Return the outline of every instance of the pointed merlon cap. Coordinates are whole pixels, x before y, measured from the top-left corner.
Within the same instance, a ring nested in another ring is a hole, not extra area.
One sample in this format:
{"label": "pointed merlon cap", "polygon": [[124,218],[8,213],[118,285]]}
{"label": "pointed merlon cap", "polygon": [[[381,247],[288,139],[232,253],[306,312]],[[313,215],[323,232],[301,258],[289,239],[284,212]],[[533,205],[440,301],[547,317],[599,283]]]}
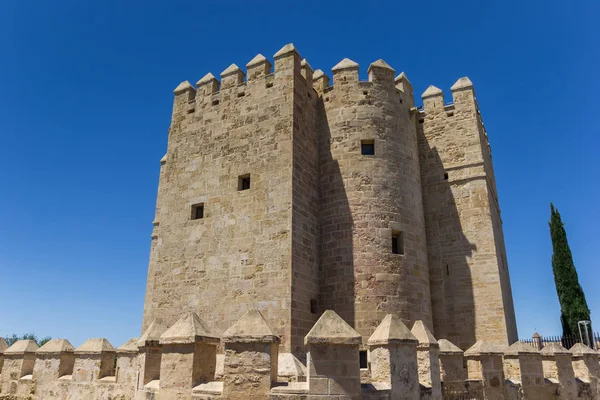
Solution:
{"label": "pointed merlon cap", "polygon": [[182,82],[175,88],[174,93],[176,95],[186,92],[191,90],[191,91],[195,90],[193,86],[187,80]]}
{"label": "pointed merlon cap", "polygon": [[463,77],[459,79],[458,79],[451,88],[451,91],[457,91],[467,89],[471,89],[473,88],[473,84],[469,78],[467,77]]}
{"label": "pointed merlon cap", "polygon": [[586,355],[597,356],[599,355],[599,353],[585,345],[581,343],[577,343],[574,345],[569,349],[573,356],[582,356]]}
{"label": "pointed merlon cap", "polygon": [[4,355],[34,353],[40,348],[33,340],[18,340],[9,347],[4,351]]}
{"label": "pointed merlon cap", "polygon": [[70,342],[66,339],[51,339],[41,347],[37,350],[37,354],[51,354],[70,353],[74,352],[74,348]]}
{"label": "pointed merlon cap", "polygon": [[416,320],[411,331],[418,340],[420,345],[436,345],[438,344],[432,333],[430,331],[424,324],[422,320]]}
{"label": "pointed merlon cap", "polygon": [[304,59],[302,59],[301,63],[301,67],[306,68],[308,68],[312,70],[312,68],[306,59],[305,57]]}
{"label": "pointed merlon cap", "polygon": [[387,70],[392,71],[392,73],[395,73],[395,70],[388,64],[382,59],[380,59],[370,64],[368,71],[369,71],[370,73],[371,69],[376,68],[386,69]]}
{"label": "pointed merlon cap", "polygon": [[166,154],[161,158],[160,163],[161,165],[165,164],[167,160],[167,154]]}
{"label": "pointed merlon cap", "polygon": [[4,354],[2,353],[9,347],[5,340],[2,338],[0,338],[0,354]]}
{"label": "pointed merlon cap", "polygon": [[272,343],[277,343],[280,341],[279,337],[274,334],[261,313],[257,310],[250,310],[243,315],[238,321],[223,333],[223,342],[227,343],[236,342],[249,343],[249,342]]}
{"label": "pointed merlon cap", "polygon": [[348,69],[357,69],[359,68],[359,64],[347,58],[345,58],[337,64],[332,68],[332,72],[336,72]]}
{"label": "pointed merlon cap", "polygon": [[291,353],[278,353],[278,375],[284,377],[294,377],[294,378],[306,376],[306,367]]}
{"label": "pointed merlon cap", "polygon": [[297,51],[293,43],[289,43],[281,48],[281,49],[274,54],[274,59],[280,58],[280,57],[288,55],[290,53],[297,53]]}
{"label": "pointed merlon cap", "polygon": [[320,78],[326,77],[325,73],[320,69],[317,69],[313,74],[313,80],[322,79]]}
{"label": "pointed merlon cap", "polygon": [[500,345],[496,345],[482,340],[478,340],[472,347],[465,351],[464,355],[467,356],[495,355],[503,355],[503,350]]}
{"label": "pointed merlon cap", "polygon": [[217,336],[213,335],[205,323],[201,320],[197,314],[191,312],[182,316],[177,322],[161,335],[160,340],[160,344],[189,344],[199,342],[210,344],[219,344],[219,339]]}
{"label": "pointed merlon cap", "polygon": [[137,343],[139,340],[139,338],[132,338],[116,349],[117,354],[118,353],[138,353],[138,348]]}
{"label": "pointed merlon cap", "polygon": [[541,338],[541,335],[536,331],[533,332],[535,333],[531,336],[536,339]]}
{"label": "pointed merlon cap", "polygon": [[442,354],[463,354],[463,351],[458,347],[448,340],[446,339],[442,339],[438,340],[439,349],[439,353]]}
{"label": "pointed merlon cap", "polygon": [[395,82],[398,83],[402,82],[406,82],[410,83],[409,79],[408,79],[406,74],[404,73],[406,72],[402,72],[395,78]]}
{"label": "pointed merlon cap", "polygon": [[504,354],[510,356],[526,355],[533,354],[540,354],[539,350],[536,349],[530,345],[522,341],[517,341],[508,347]]}
{"label": "pointed merlon cap", "polygon": [[137,342],[137,346],[141,347],[153,345],[157,345],[159,343],[161,335],[168,329],[160,320],[154,319],[151,323],[146,330],[142,335]]}
{"label": "pointed merlon cap", "polygon": [[220,74],[221,78],[235,74],[244,74],[239,67],[235,64],[232,64],[227,68]]}
{"label": "pointed merlon cap", "polygon": [[418,340],[396,315],[388,314],[382,321],[368,340],[368,346],[410,343],[417,344]]}
{"label": "pointed merlon cap", "polygon": [[565,348],[559,343],[553,343],[555,342],[551,343],[550,343],[543,347],[543,349],[539,352],[544,356],[565,355],[570,355],[571,353],[570,351]]}
{"label": "pointed merlon cap", "polygon": [[423,99],[436,96],[443,95],[443,91],[440,89],[432,85],[431,84],[421,96],[422,98]]}
{"label": "pointed merlon cap", "polygon": [[75,349],[75,354],[100,354],[110,352],[114,352],[115,350],[111,344],[109,343],[107,339],[103,338],[93,338],[86,340],[82,345]]}
{"label": "pointed merlon cap", "polygon": [[198,87],[209,83],[213,81],[217,81],[217,79],[213,74],[209,72],[196,83],[197,88]]}
{"label": "pointed merlon cap", "polygon": [[246,65],[247,68],[251,68],[256,66],[264,64],[269,62],[266,57],[265,58],[262,54],[258,54],[249,62]]}
{"label": "pointed merlon cap", "polygon": [[331,310],[326,310],[305,337],[304,341],[305,345],[312,344],[327,344],[350,345],[360,345],[362,342],[362,336],[349,325],[337,314]]}

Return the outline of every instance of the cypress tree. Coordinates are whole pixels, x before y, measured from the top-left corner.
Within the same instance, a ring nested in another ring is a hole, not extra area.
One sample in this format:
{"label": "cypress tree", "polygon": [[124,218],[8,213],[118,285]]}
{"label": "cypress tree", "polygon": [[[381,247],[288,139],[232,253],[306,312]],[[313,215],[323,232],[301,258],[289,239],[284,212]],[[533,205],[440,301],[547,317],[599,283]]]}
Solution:
{"label": "cypress tree", "polygon": [[[584,293],[579,283],[577,272],[574,265],[571,251],[567,240],[567,236],[561,218],[559,211],[551,204],[551,216],[549,224],[553,249],[552,262],[552,266],[558,298],[561,308],[561,322],[563,330],[563,336],[572,336],[579,337],[578,321],[585,320],[590,320],[590,312],[585,297]],[[590,340],[592,340],[591,331],[590,329]],[[585,341],[585,334],[582,330],[582,332]]]}

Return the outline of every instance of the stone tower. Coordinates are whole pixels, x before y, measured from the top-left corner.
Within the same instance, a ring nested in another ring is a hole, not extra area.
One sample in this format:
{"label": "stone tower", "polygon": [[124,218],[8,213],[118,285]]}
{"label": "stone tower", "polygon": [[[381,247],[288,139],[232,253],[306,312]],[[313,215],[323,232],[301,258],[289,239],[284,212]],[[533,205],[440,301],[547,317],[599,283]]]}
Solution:
{"label": "stone tower", "polygon": [[431,85],[422,95],[423,106],[418,115],[418,131],[420,151],[420,164],[423,187],[423,201],[425,213],[434,330],[437,337],[445,338],[465,349],[480,339],[509,345],[518,339],[497,193],[489,143],[481,118],[472,83],[468,78],[461,78],[452,87],[453,104],[445,105],[443,91]]}
{"label": "stone tower", "polygon": [[454,106],[444,106],[441,90],[429,89],[424,96],[424,110],[415,109],[411,86],[403,73],[394,80],[395,71],[382,60],[370,64],[368,82],[359,81],[359,65],[346,58],[333,68],[333,86],[321,70],[314,71],[290,44],[275,54],[273,73],[270,62],[260,54],[247,64],[247,76],[234,64],[222,72],[220,82],[210,73],[193,86],[186,81],[176,88],[167,154],[162,158],[144,312],[143,331],[156,319],[170,326],[185,312],[194,311],[221,333],[249,309],[259,309],[282,340],[282,351],[304,356],[303,338],[325,309],[333,309],[367,339],[387,314],[394,313],[407,325],[421,319],[439,338],[445,337],[465,347],[480,339],[509,343],[516,334],[513,309],[491,158],[470,82],[461,79],[453,88]]}

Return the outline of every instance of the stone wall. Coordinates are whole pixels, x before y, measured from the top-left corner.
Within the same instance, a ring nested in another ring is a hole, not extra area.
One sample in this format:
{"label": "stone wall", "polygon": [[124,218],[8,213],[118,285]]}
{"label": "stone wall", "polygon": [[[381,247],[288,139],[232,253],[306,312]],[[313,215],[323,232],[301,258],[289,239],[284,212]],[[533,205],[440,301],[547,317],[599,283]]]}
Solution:
{"label": "stone wall", "polygon": [[[0,400],[219,400],[287,400],[464,399],[546,400],[573,399],[599,400],[600,353],[579,344],[568,350],[556,344],[541,352],[522,341],[508,347],[480,341],[464,352],[446,339],[437,340],[422,321],[416,321],[411,332],[396,315],[388,314],[367,341],[332,310],[325,311],[303,339],[307,350],[307,366],[291,380],[279,374],[290,367],[280,365],[280,340],[259,310],[250,310],[219,337],[212,333],[212,327],[194,313],[187,313],[161,334],[151,325],[141,339],[131,339],[116,350],[104,339],[90,339],[76,349],[66,339],[54,339],[38,349],[33,341],[20,340],[0,353],[4,360],[0,376]],[[359,350],[361,345],[368,349],[370,362],[367,369],[359,370]],[[155,364],[146,362],[149,347],[159,357]],[[220,342],[225,350],[220,362],[216,350]],[[152,374],[153,380],[143,379]]]}
{"label": "stone wall", "polygon": [[[297,337],[305,334],[317,318],[310,313],[310,300],[318,298],[317,235],[316,138],[312,118],[306,82],[301,73],[301,60],[293,46],[287,46],[275,55],[274,73],[270,74],[270,62],[260,55],[247,64],[248,80],[244,82],[244,73],[234,64],[222,72],[220,84],[210,73],[201,79],[195,88],[185,81],[176,90],[167,153],[162,163],[144,314],[143,331],[155,318],[171,324],[184,313],[191,311],[203,314],[219,334],[249,308],[258,307],[272,323],[287,352],[291,350],[292,317]],[[198,205],[203,205],[203,215],[195,215]],[[244,178],[249,178],[249,188],[242,187]],[[294,175],[294,168],[304,171],[305,175]]]}
{"label": "stone wall", "polygon": [[460,78],[452,88],[453,104],[445,105],[443,91],[431,85],[423,94],[423,107],[418,114],[418,130],[420,150],[420,161],[426,224],[434,329],[436,335],[445,337],[463,347],[469,347],[478,340],[483,339],[506,345],[516,340],[516,325],[494,176],[488,141],[481,120],[472,84],[468,78]]}

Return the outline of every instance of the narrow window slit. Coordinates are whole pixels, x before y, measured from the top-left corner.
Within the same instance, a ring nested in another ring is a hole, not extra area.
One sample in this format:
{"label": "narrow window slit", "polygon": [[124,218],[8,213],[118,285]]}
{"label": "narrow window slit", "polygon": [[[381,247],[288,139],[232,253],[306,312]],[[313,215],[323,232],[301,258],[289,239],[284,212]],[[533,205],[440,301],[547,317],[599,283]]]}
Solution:
{"label": "narrow window slit", "polygon": [[368,355],[367,351],[359,351],[359,360],[360,368],[363,369],[367,369],[368,367]]}
{"label": "narrow window slit", "polygon": [[310,302],[310,312],[313,314],[317,314],[317,300],[315,299],[311,299]]}
{"label": "narrow window slit", "polygon": [[393,230],[392,233],[391,245],[393,254],[398,254],[403,255],[404,253],[404,242],[403,233],[404,232],[400,231]]}
{"label": "narrow window slit", "polygon": [[244,175],[240,175],[238,178],[238,191],[241,191],[250,189],[251,180],[250,179],[250,174],[246,174]]}

